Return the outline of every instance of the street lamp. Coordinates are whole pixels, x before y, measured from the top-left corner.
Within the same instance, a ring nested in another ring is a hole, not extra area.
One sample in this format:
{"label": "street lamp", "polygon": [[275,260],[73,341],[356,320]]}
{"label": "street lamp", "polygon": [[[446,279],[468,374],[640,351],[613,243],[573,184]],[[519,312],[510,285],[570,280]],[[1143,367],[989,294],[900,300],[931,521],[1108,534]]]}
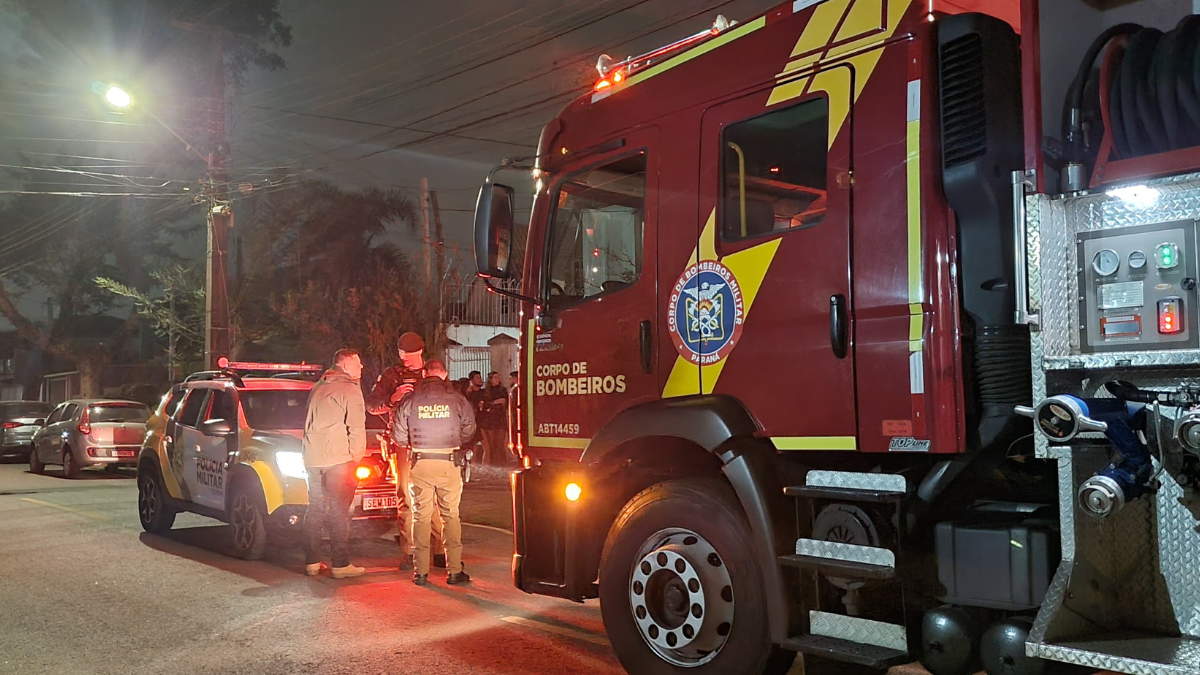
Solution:
{"label": "street lamp", "polygon": [[128,92],[117,86],[110,86],[105,93],[105,99],[111,105],[117,108],[128,108],[132,103],[132,99]]}

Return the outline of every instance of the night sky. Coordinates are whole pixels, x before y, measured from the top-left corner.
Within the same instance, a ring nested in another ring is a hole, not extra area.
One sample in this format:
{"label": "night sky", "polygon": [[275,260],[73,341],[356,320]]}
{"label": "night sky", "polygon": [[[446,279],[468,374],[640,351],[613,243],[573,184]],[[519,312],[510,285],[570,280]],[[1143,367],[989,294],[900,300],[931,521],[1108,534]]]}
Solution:
{"label": "night sky", "polygon": [[[416,196],[419,179],[425,176],[438,194],[448,247],[463,263],[470,259],[470,217],[478,184],[503,157],[533,154],[541,127],[595,78],[596,56],[606,52],[617,58],[635,55],[707,28],[718,13],[742,21],[778,3],[768,0],[714,0],[685,3],[674,0],[538,0],[453,0],[410,2],[391,0],[288,0],[280,4],[284,19],[293,29],[293,44],[281,51],[287,70],[268,72],[251,68],[239,90],[229,92],[230,181],[273,190],[292,189],[302,179],[325,179],[346,187],[396,187]],[[28,48],[13,31],[12,18],[0,11],[0,164],[23,165],[17,153],[26,153],[25,162],[57,166],[97,165],[99,171],[125,170],[137,175],[138,151],[167,133],[144,116],[118,115],[101,105],[87,85],[104,79],[93,59],[58,65],[64,80],[51,87],[14,78],[15,66]],[[139,102],[189,137],[185,110],[192,104],[187,92],[172,91],[171,74],[152,64],[136,64],[143,94]],[[146,175],[145,185],[175,178],[169,192],[204,175],[199,160],[163,175]],[[98,160],[63,157],[80,137],[104,141]],[[95,44],[82,46],[81,53],[120,52],[101,21],[95,28]],[[177,242],[180,252],[202,256],[203,236]],[[397,230],[395,239],[414,255],[421,244],[415,234]],[[21,188],[10,177],[0,175],[0,191]]]}

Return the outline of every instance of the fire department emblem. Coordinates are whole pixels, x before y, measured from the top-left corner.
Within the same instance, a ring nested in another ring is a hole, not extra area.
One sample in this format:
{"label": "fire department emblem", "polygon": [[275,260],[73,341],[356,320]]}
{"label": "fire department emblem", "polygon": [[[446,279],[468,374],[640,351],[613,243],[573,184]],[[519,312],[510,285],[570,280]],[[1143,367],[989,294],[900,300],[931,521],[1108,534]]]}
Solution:
{"label": "fire department emblem", "polygon": [[693,362],[704,365],[715,363],[726,357],[735,346],[741,334],[745,312],[741,290],[736,278],[726,266],[716,261],[704,261],[685,270],[672,289],[669,310],[670,323],[669,330],[679,353]]}

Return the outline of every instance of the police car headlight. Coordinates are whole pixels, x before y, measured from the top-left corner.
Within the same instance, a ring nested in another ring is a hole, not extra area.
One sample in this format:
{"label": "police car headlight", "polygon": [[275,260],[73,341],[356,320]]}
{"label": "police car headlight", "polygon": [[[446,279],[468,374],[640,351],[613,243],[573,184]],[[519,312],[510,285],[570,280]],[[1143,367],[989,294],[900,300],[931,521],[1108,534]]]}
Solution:
{"label": "police car headlight", "polygon": [[307,478],[307,474],[302,453],[298,452],[284,451],[280,451],[275,454],[276,463],[281,473],[285,476],[295,478]]}

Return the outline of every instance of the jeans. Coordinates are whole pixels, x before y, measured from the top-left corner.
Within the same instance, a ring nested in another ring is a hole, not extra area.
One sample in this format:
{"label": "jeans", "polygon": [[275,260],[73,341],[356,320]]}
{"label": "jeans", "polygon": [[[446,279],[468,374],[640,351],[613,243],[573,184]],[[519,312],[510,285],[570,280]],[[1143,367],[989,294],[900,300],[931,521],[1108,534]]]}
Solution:
{"label": "jeans", "polygon": [[349,565],[348,545],[350,518],[349,510],[353,501],[357,484],[354,461],[327,467],[308,467],[308,503],[303,526],[307,563],[312,564],[321,562],[322,529],[328,527],[331,544],[331,568],[345,567]]}

